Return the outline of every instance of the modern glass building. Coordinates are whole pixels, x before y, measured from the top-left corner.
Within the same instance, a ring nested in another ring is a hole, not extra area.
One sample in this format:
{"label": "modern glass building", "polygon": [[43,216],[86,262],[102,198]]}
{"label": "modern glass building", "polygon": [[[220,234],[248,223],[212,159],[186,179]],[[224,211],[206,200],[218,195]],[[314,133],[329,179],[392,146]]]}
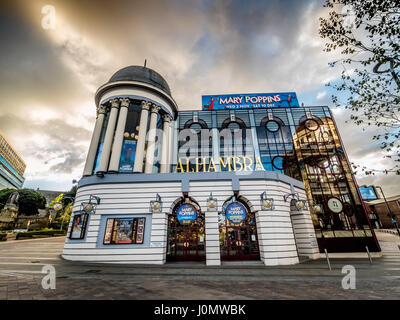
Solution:
{"label": "modern glass building", "polygon": [[26,166],[25,162],[22,159],[7,140],[1,131],[0,133],[0,189],[9,188],[21,188],[24,182],[24,178],[23,176]]}
{"label": "modern glass building", "polygon": [[79,183],[71,224],[63,255],[65,259],[91,261],[137,263],[163,263],[167,261],[188,260],[204,261],[209,265],[218,265],[225,260],[260,260],[266,265],[295,264],[303,256],[315,259],[326,249],[333,254],[349,255],[367,250],[379,255],[380,249],[364,207],[331,111],[325,106],[299,106],[295,93],[275,93],[203,96],[203,110],[179,111],[165,80],[153,70],[144,67],[132,66],[119,70],[96,92],[97,118],[83,176]]}

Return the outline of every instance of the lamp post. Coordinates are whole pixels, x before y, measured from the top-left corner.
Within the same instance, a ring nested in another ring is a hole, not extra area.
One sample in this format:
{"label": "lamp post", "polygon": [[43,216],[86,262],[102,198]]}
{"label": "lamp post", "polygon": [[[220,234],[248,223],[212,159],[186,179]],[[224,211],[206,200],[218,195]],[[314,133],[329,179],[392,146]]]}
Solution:
{"label": "lamp post", "polygon": [[400,231],[397,224],[396,215],[395,215],[391,212],[390,208],[383,191],[381,187],[379,186],[375,186],[375,187],[380,189],[381,192],[387,207],[388,211],[388,217],[389,215],[392,219],[392,221],[400,237]]}
{"label": "lamp post", "polygon": [[[56,212],[60,211],[60,210],[64,209],[64,207],[62,203],[59,202],[55,204],[53,208]],[[61,201],[65,199],[70,199],[73,203],[74,199],[73,197],[65,196],[67,197],[63,197]],[[62,230],[63,225],[65,217],[65,215],[64,213],[60,229]]]}
{"label": "lamp post", "polygon": [[291,197],[291,198],[296,200],[295,205],[296,209],[299,211],[304,210],[302,209],[306,210],[308,209],[307,204],[307,200],[302,200],[299,198],[299,194],[296,192],[295,191],[293,185],[291,185],[291,192],[283,196],[285,202],[287,202],[288,198]]}
{"label": "lamp post", "polygon": [[260,196],[260,203],[261,207],[263,210],[267,210],[271,211],[274,210],[274,199],[272,198],[268,198],[265,190]]}
{"label": "lamp post", "polygon": [[156,196],[156,200],[154,200],[150,201],[150,212],[155,213],[161,213],[162,211],[162,201],[161,197],[157,192]]}

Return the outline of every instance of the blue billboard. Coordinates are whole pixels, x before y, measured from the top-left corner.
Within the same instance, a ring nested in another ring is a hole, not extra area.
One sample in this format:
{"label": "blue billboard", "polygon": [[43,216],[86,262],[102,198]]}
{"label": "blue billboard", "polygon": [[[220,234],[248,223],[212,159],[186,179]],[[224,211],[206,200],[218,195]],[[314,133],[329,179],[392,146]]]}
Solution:
{"label": "blue billboard", "polygon": [[136,140],[124,139],[123,145],[122,147],[120,161],[119,168],[119,172],[123,172],[130,173],[133,171],[134,165],[137,142]]}
{"label": "blue billboard", "polygon": [[295,92],[287,92],[285,93],[266,93],[244,94],[218,95],[208,95],[202,96],[202,109],[206,111],[216,110],[237,109],[262,108],[292,107],[300,107]]}
{"label": "blue billboard", "polygon": [[378,196],[376,190],[374,186],[360,186],[359,189],[361,196],[363,200],[374,200],[378,199]]}

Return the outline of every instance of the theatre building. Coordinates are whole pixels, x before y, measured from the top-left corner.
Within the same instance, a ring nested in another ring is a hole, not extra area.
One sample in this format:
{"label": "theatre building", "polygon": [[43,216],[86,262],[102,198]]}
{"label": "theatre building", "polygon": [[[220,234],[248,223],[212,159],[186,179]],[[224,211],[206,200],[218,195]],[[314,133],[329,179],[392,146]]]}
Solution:
{"label": "theatre building", "polygon": [[325,106],[299,106],[295,92],[202,96],[202,110],[181,111],[172,96],[167,82],[156,71],[140,66],[131,66],[119,70],[96,93],[97,117],[82,177],[79,183],[63,254],[66,260],[119,263],[155,264],[177,261],[197,261],[211,265],[220,265],[222,261],[257,260],[267,265],[284,265],[295,264],[305,258],[316,259],[327,250],[328,254],[346,256],[366,255],[367,248],[374,256],[379,256],[380,249],[363,203],[331,111]]}

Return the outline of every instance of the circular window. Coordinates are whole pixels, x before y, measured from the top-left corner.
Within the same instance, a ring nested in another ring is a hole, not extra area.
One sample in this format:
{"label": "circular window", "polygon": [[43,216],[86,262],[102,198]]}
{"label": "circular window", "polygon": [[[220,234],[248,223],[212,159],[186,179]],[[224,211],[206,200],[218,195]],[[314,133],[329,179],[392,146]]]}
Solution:
{"label": "circular window", "polygon": [[318,156],[314,158],[314,160],[317,166],[321,169],[327,169],[329,167],[330,163],[329,158],[326,156]]}
{"label": "circular window", "polygon": [[286,158],[281,156],[276,156],[272,159],[272,163],[273,167],[279,170],[283,170],[287,168],[288,164]]}
{"label": "circular window", "polygon": [[266,128],[269,132],[276,132],[278,131],[280,127],[279,123],[274,120],[269,120],[269,122],[268,120],[265,126]]}
{"label": "circular window", "polygon": [[191,128],[196,134],[197,132],[197,134],[201,132],[202,126],[198,123],[194,123],[190,126],[190,130]]}
{"label": "circular window", "polygon": [[234,122],[230,122],[228,126],[228,128],[232,131],[238,130],[240,129],[240,125],[238,123]]}
{"label": "circular window", "polygon": [[308,130],[312,131],[316,131],[319,127],[319,125],[317,121],[313,119],[309,119],[305,121],[305,126]]}
{"label": "circular window", "polygon": [[333,213],[339,214],[340,213],[343,211],[343,204],[341,200],[335,197],[331,197],[327,202],[327,206],[329,210]]}

